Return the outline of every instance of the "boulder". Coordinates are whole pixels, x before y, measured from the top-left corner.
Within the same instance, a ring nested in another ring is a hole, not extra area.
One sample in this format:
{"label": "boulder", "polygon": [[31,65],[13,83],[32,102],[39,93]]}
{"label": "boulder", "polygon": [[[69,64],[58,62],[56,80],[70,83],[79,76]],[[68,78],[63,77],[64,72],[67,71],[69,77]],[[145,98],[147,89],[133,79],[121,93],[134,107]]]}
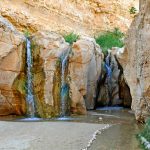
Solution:
{"label": "boulder", "polygon": [[[99,76],[101,72],[101,65],[103,57],[100,47],[96,44],[94,39],[85,37],[83,37],[72,45],[72,55],[69,60],[69,73],[71,80],[71,84],[72,82],[74,86],[71,87],[72,95],[76,100],[73,99],[73,106],[71,107],[75,107],[81,101],[85,102],[87,110],[88,109],[94,109],[95,105],[96,91],[97,83]],[[76,92],[74,92],[74,89],[77,89],[80,94],[80,98],[81,99],[77,98]],[[85,110],[85,106],[83,104],[82,106],[84,109],[82,110]],[[73,87],[76,86],[76,88]]]}
{"label": "boulder", "polygon": [[9,115],[11,114],[20,115],[25,113],[25,85],[25,77],[24,70],[25,60],[23,59],[25,55],[25,48],[24,43],[25,39],[23,35],[18,32],[13,26],[12,24],[7,21],[7,20],[0,16],[0,115]]}

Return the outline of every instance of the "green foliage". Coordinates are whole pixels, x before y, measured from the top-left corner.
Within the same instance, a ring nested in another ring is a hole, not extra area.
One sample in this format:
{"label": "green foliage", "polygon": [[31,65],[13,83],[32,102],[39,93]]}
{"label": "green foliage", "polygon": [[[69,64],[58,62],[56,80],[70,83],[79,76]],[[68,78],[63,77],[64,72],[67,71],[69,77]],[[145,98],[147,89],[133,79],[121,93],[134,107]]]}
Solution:
{"label": "green foliage", "polygon": [[129,10],[130,14],[136,14],[137,10],[135,7],[131,7]]}
{"label": "green foliage", "polygon": [[140,135],[143,137],[145,137],[147,140],[148,141],[150,142],[150,118],[146,123],[144,130],[142,131]]}
{"label": "green foliage", "polygon": [[30,32],[27,30],[25,30],[24,33],[25,37],[30,37]]}
{"label": "green foliage", "polygon": [[[147,147],[147,143],[148,142],[150,143],[150,117],[147,121],[143,130],[139,135],[138,133],[138,137],[141,143],[143,148],[146,150],[149,149]],[[143,138],[147,141],[146,142],[142,140],[144,139]]]}
{"label": "green foliage", "polygon": [[65,41],[69,43],[69,44],[73,44],[73,42],[75,42],[79,39],[79,35],[75,34],[73,32],[64,36]]}
{"label": "green foliage", "polygon": [[123,40],[121,39],[125,36],[124,35],[118,28],[116,28],[112,31],[108,31],[103,33],[99,35],[95,38],[97,43],[98,44],[99,44],[102,49],[103,53],[106,54],[107,54],[109,48],[110,49],[113,47],[120,47],[120,48],[124,46]]}
{"label": "green foliage", "polygon": [[56,66],[60,66],[61,62],[61,58],[58,58],[56,61],[56,62],[55,66],[58,67]]}

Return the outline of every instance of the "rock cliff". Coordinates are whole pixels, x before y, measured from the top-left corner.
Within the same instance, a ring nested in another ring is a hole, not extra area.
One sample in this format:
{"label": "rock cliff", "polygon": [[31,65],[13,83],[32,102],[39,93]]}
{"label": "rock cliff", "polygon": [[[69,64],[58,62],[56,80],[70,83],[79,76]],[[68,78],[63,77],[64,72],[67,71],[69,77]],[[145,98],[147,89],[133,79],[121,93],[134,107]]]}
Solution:
{"label": "rock cliff", "polygon": [[25,47],[24,43],[25,39],[23,35],[18,32],[7,20],[0,16],[0,115],[16,114],[20,115],[25,112],[25,100],[24,102],[25,94],[25,90],[24,85],[25,81],[25,77],[23,65],[25,64],[25,59],[23,59],[25,55]]}
{"label": "rock cliff", "polygon": [[[93,109],[95,104],[94,100],[95,96],[96,83],[101,71],[101,63],[103,56],[100,47],[96,44],[95,40],[87,37],[82,37],[76,42],[71,45],[65,42],[64,38],[60,35],[56,33],[45,30],[39,31],[29,37],[31,42],[32,64],[32,78],[33,92],[35,104],[36,114],[43,118],[49,118],[53,116],[60,116],[63,107],[69,112],[76,114],[86,114],[86,108]],[[12,114],[21,115],[25,115],[27,112],[27,104],[26,100],[27,92],[27,65],[26,58],[27,60],[26,45],[26,39],[24,35],[16,30],[14,26],[1,16],[0,19],[0,38],[1,36],[0,45],[0,111],[0,115],[8,115]],[[65,99],[63,99],[65,107],[62,104],[62,99],[63,95]]]}
{"label": "rock cliff", "polygon": [[[60,0],[56,1],[40,0],[16,0],[12,1],[4,0],[0,0],[0,7],[0,43],[0,115],[7,115],[11,114],[22,115],[26,113],[26,58],[26,50],[25,37],[22,32],[26,30],[34,34],[30,38],[32,43],[33,65],[33,89],[35,97],[36,107],[36,112],[39,116],[48,118],[52,116],[60,115],[61,109],[61,104],[62,88],[66,89],[64,97],[69,101],[66,102],[67,110],[74,114],[86,114],[86,109],[93,109],[95,104],[97,81],[101,72],[101,66],[103,58],[100,47],[96,44],[94,39],[88,38],[83,36],[76,42],[71,45],[65,42],[64,38],[59,34],[52,32],[55,31],[62,33],[73,31],[82,35],[93,35],[98,32],[116,27],[120,27],[122,31],[126,31],[133,19],[128,10],[133,6],[138,6],[138,0],[129,0],[125,1],[119,0],[110,1],[96,0],[88,0],[84,1],[72,0]],[[123,83],[120,87],[120,89],[116,88],[117,94],[119,90],[121,91],[120,96],[127,100],[129,93],[128,85],[129,86],[132,98],[132,109],[134,110],[137,120],[143,121],[150,116],[150,46],[149,42],[150,38],[150,28],[149,24],[150,16],[150,0],[140,0],[140,12],[135,18],[128,32],[125,49],[120,50],[115,53],[119,62],[123,68]],[[116,76],[116,74],[119,68],[116,66],[114,74],[114,83],[118,82],[119,71]],[[63,61],[66,56],[66,52],[68,55],[64,64],[65,68],[63,71],[62,65]],[[105,94],[106,88],[105,87],[100,91]],[[124,94],[123,88],[126,88],[128,92]],[[124,101],[125,105],[129,105],[128,101]],[[103,98],[101,96],[98,97],[100,102]],[[62,85],[62,79],[65,84],[63,88]],[[115,79],[117,75],[117,80]]]}
{"label": "rock cliff", "polygon": [[115,28],[116,27],[120,28],[122,31],[126,31],[132,22],[133,16],[129,13],[129,9],[133,6],[138,9],[138,0],[80,0],[12,0],[14,1],[8,0],[1,0],[0,3],[1,8],[0,9],[0,14],[8,19],[15,27],[21,31],[27,29],[31,32],[36,32],[37,30],[41,30],[45,29],[51,31],[61,32],[61,33],[74,31],[76,33],[84,35],[92,35],[98,32]]}
{"label": "rock cliff", "polygon": [[150,26],[149,22],[150,18],[150,1],[148,0],[144,0],[146,1],[141,1],[140,12],[133,22],[130,29],[129,30],[128,35],[126,41],[126,46],[125,50],[121,52],[120,56],[118,58],[123,67],[126,80],[130,88],[131,93],[132,97],[132,109],[134,110],[136,117],[136,119],[140,121],[144,121],[146,118],[150,116],[150,42],[149,44],[150,38]]}

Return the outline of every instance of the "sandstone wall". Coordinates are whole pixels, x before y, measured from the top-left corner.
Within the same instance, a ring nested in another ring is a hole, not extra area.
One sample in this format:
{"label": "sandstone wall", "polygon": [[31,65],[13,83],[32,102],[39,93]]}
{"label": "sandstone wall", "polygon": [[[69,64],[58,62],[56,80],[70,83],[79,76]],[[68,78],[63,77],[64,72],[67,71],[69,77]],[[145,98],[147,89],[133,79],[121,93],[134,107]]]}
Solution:
{"label": "sandstone wall", "polygon": [[12,0],[14,1],[8,0],[0,0],[0,14],[8,19],[12,23],[20,30],[24,30],[27,29],[31,32],[36,32],[37,30],[41,30],[45,29],[51,31],[56,31],[61,33],[74,31],[76,33],[87,35],[91,35],[95,34],[100,31],[111,29],[115,27],[119,27],[122,31],[126,31],[130,25],[133,18],[133,16],[129,14],[129,9],[133,6],[138,9],[138,0]]}
{"label": "sandstone wall", "polygon": [[6,20],[2,17],[0,15],[0,115],[16,114],[20,115],[25,112],[25,100],[24,102],[25,96],[25,78],[24,69],[25,59],[24,55],[25,49],[24,44],[25,38]]}
{"label": "sandstone wall", "polygon": [[[87,109],[94,109],[95,105],[96,91],[97,81],[100,75],[101,71],[101,65],[103,58],[103,56],[100,48],[96,43],[94,39],[90,38],[83,37],[72,45],[72,55],[69,60],[69,72],[71,79],[71,88],[73,100],[72,107],[75,108],[79,106],[81,107],[80,111],[82,112],[83,106],[85,105],[82,105],[82,108],[79,104],[83,101],[84,101]],[[75,90],[76,88],[77,90],[77,91]]]}
{"label": "sandstone wall", "polygon": [[123,53],[119,56],[119,60],[121,63],[124,69],[124,74],[127,82],[130,88],[131,93],[132,97],[132,108],[135,112],[136,118],[137,120],[142,121],[147,118],[150,114],[150,41],[150,23],[149,25],[150,17],[150,2],[149,0],[145,0],[142,4],[141,10],[138,16],[134,20],[128,33],[128,36],[126,42],[126,47]]}
{"label": "sandstone wall", "polygon": [[[95,104],[94,97],[95,99],[96,84],[101,71],[101,64],[103,57],[100,47],[96,43],[94,39],[86,37],[82,37],[76,42],[72,46],[65,42],[64,38],[60,35],[56,33],[45,30],[36,33],[29,37],[31,42],[31,46],[32,58],[33,62],[31,71],[33,76],[32,80],[34,100],[35,102],[36,115],[43,118],[49,118],[53,116],[58,116],[61,114],[62,100],[61,102],[62,94],[62,82],[63,78],[68,88],[68,91],[66,99],[67,103],[66,102],[69,111],[74,114],[86,114],[86,108],[93,109]],[[26,51],[26,40],[25,36],[16,30],[14,26],[1,16],[0,18],[0,85],[0,115],[8,115],[12,114],[19,115],[25,115],[27,112],[27,104],[26,100],[27,92],[27,69],[26,58],[27,60]],[[67,51],[69,54],[65,66],[64,78],[62,77],[62,62],[65,57]]]}

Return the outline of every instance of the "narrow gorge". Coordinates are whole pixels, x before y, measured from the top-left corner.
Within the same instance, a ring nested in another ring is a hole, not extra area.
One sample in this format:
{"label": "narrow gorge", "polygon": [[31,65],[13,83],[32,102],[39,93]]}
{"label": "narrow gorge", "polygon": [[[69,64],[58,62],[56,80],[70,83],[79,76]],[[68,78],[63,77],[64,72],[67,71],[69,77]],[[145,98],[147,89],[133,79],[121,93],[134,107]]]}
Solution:
{"label": "narrow gorge", "polygon": [[[51,144],[53,150],[88,150],[118,149],[125,150],[140,150],[139,143],[145,147],[145,149],[150,149],[150,138],[149,129],[150,107],[150,46],[149,42],[150,36],[149,22],[150,18],[150,0],[129,0],[125,1],[119,0],[88,0],[84,1],[68,0],[31,0],[16,0],[12,1],[6,0],[1,0],[0,3],[0,127],[5,130],[5,133],[0,129],[0,133],[3,137],[0,143],[0,149],[5,149],[26,150],[30,149],[41,150],[42,148],[48,150]],[[8,130],[10,138],[6,133],[9,128],[16,131],[16,135]],[[24,132],[28,128],[33,128],[33,131],[29,129],[26,133],[21,131],[21,122]],[[57,149],[56,146],[57,138],[60,142]],[[138,144],[136,139],[136,135],[140,139]],[[140,124],[145,124],[145,128]],[[124,143],[124,149],[121,143]],[[62,140],[60,138],[63,133]]]}
{"label": "narrow gorge", "polygon": [[[6,40],[7,45],[2,43],[0,47],[8,50],[6,52],[1,50],[1,69],[2,67],[1,76],[1,101],[2,105],[0,113],[2,115],[17,114],[21,115],[29,114],[33,117],[35,113],[40,117],[48,117],[63,115],[72,113],[79,114],[86,114],[86,109],[88,110],[93,109],[99,106],[120,106],[131,107],[132,102],[132,107],[135,111],[136,117],[138,120],[146,118],[142,115],[142,111],[140,115],[138,109],[143,109],[143,106],[137,105],[133,88],[132,83],[130,84],[129,78],[126,74],[130,74],[130,70],[126,69],[130,62],[130,58],[129,53],[125,54],[123,53],[130,48],[128,43],[124,49],[114,48],[109,52],[108,56],[104,56],[101,49],[94,39],[90,38],[87,36],[83,36],[71,45],[68,44],[61,35],[47,30],[38,29],[39,31],[32,33],[31,37],[27,38],[25,34],[21,30],[25,30],[20,21],[16,24],[12,19],[13,15],[19,11],[21,3],[24,10],[30,9],[31,5],[27,8],[29,2],[25,3],[16,1],[16,7],[10,2],[1,1],[1,4],[5,7],[1,9],[1,32],[2,42]],[[12,59],[15,58],[8,66],[5,66],[5,61],[8,62],[8,59]],[[16,9],[13,10],[7,9],[7,3]],[[141,14],[135,17],[135,22]],[[44,7],[49,5],[45,1]],[[6,18],[11,21],[13,25],[5,19]],[[140,9],[144,9],[144,3]],[[5,14],[9,14],[11,19]],[[35,27],[31,23],[30,27]],[[11,79],[9,72],[12,74]],[[32,31],[28,28],[28,32]],[[6,39],[10,38],[10,42]],[[20,96],[22,100],[18,100]],[[42,3],[39,3],[40,8]],[[121,59],[125,60],[123,63]],[[127,59],[129,61],[126,65]],[[138,3],[132,3],[133,5]],[[9,38],[9,32],[11,36]]]}

